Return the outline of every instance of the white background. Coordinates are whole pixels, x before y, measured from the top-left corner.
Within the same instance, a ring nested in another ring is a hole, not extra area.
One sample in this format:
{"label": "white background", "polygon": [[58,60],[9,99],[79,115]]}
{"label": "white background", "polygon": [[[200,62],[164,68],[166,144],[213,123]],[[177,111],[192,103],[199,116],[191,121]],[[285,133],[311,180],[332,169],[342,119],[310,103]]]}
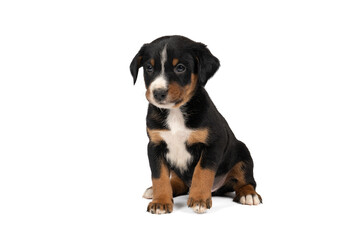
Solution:
{"label": "white background", "polygon": [[[360,10],[358,1],[167,1],[114,1],[0,1],[0,239],[191,239],[196,238],[229,239],[359,239],[359,218],[360,104]],[[175,208],[173,214],[157,216],[147,213],[146,208],[149,201],[141,198],[144,191],[152,182],[146,153],[147,141],[145,122],[147,104],[141,70],[137,84],[133,85],[128,65],[142,45],[162,35],[180,34],[207,44],[212,53],[220,59],[222,66],[206,87],[215,104],[227,120],[238,138],[246,143],[253,155],[258,189],[265,203],[256,207],[244,206],[233,203],[231,198],[213,198],[213,208],[203,215],[198,215],[186,206],[186,197],[175,198]]]}

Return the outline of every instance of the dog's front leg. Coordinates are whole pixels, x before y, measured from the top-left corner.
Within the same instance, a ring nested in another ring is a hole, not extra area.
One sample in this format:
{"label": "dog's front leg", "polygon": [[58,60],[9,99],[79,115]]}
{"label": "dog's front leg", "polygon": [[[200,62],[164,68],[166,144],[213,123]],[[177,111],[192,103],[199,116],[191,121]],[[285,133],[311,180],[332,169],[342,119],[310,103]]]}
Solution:
{"label": "dog's front leg", "polygon": [[213,159],[209,159],[216,156],[203,152],[198,163],[195,168],[190,189],[188,203],[187,201],[188,206],[192,208],[196,213],[203,213],[212,206],[211,191],[214,181],[216,170],[214,170],[214,164],[209,165],[209,163],[214,163]]}
{"label": "dog's front leg", "polygon": [[158,214],[171,213],[173,209],[173,201],[172,196],[173,198],[172,188],[170,182],[170,174],[168,166],[166,165],[163,157],[162,150],[161,146],[154,144],[150,142],[148,146],[148,153],[151,171],[152,173],[152,183],[153,195],[152,202],[150,202],[148,206],[147,211],[154,214]]}

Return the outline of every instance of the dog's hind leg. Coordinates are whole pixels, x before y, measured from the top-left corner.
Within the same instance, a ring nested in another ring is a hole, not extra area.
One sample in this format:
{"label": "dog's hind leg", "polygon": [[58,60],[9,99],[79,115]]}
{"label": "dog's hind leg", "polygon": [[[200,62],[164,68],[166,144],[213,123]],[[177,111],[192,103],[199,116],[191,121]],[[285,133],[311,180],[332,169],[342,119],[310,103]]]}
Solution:
{"label": "dog's hind leg", "polygon": [[253,166],[251,158],[250,160],[237,163],[230,172],[229,175],[236,195],[233,201],[246,205],[257,205],[262,203],[262,199],[260,195],[255,191],[256,183],[253,177]]}
{"label": "dog's hind leg", "polygon": [[236,202],[247,205],[257,205],[262,202],[261,196],[255,191],[256,183],[253,174],[253,162],[249,151],[244,143],[238,141],[237,153],[233,155],[237,162],[230,170],[227,175],[227,177],[223,186],[215,192],[214,191],[213,195],[223,195],[226,193],[235,191],[235,196],[233,200]]}

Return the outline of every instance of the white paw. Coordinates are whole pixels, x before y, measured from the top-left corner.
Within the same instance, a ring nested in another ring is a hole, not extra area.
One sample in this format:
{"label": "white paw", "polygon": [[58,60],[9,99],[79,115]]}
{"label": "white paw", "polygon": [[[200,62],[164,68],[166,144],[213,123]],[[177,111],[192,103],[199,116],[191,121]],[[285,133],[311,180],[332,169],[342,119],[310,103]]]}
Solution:
{"label": "white paw", "polygon": [[164,214],[167,212],[163,209],[156,209],[154,213],[153,211],[152,213],[159,214]]}
{"label": "white paw", "polygon": [[250,205],[259,205],[261,201],[260,200],[258,196],[259,195],[252,195],[248,194],[250,195],[243,196],[240,198],[240,202],[241,204]]}
{"label": "white paw", "polygon": [[146,189],[143,195],[143,198],[148,199],[152,199],[153,197],[153,191],[152,187],[148,187],[150,188]]}
{"label": "white paw", "polygon": [[199,205],[201,204],[197,204],[192,207],[192,208],[195,213],[197,213],[201,214],[206,212],[207,211],[207,207],[205,206]]}
{"label": "white paw", "polygon": [[148,206],[147,211],[153,214],[162,214],[171,213],[173,210],[173,203],[171,202],[166,203],[150,202]]}

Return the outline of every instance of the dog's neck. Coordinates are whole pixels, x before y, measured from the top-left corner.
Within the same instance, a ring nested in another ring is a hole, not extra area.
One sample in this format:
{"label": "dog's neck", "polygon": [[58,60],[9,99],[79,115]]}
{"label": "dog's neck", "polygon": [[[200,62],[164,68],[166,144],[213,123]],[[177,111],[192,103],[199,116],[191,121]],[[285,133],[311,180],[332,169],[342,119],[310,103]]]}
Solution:
{"label": "dog's neck", "polygon": [[[197,128],[200,123],[202,113],[207,110],[212,103],[206,91],[203,87],[199,86],[190,100],[175,111],[180,110],[181,114],[185,121],[185,125],[190,128]],[[156,128],[166,128],[165,124],[168,117],[171,111],[176,109],[169,109],[159,108],[151,104],[149,104],[148,116],[147,121],[148,119],[148,126],[150,125]]]}

